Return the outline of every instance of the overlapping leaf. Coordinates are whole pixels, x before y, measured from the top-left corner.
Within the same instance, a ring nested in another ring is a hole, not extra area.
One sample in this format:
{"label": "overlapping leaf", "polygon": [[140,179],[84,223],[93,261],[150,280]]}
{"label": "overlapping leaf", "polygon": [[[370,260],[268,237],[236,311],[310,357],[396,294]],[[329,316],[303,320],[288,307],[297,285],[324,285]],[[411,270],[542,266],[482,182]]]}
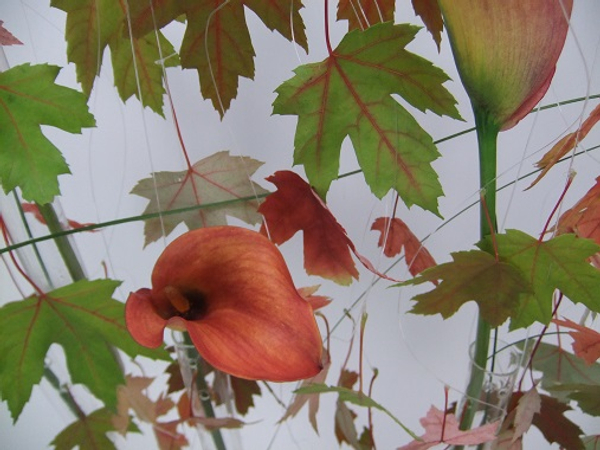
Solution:
{"label": "overlapping leaf", "polygon": [[520,305],[521,296],[530,290],[529,285],[521,272],[511,265],[497,260],[490,254],[483,251],[474,250],[452,253],[453,262],[444,263],[426,270],[416,278],[399,285],[419,284],[429,281],[435,282],[442,281],[434,290],[415,296],[416,304],[410,312],[428,315],[440,313],[444,318],[451,317],[464,303],[474,300],[479,306],[481,316],[492,326],[499,326],[509,317],[516,313]]}
{"label": "overlapping leaf", "polygon": [[420,16],[427,29],[432,36],[438,48],[438,52],[440,50],[441,36],[443,29],[443,20],[440,8],[437,0],[412,0],[413,9],[418,16]]}
{"label": "overlapping leaf", "polygon": [[138,354],[155,357],[165,357],[162,352],[147,349],[136,344],[128,333],[124,321],[124,305],[110,297],[120,283],[111,280],[84,281],[76,282],[43,295],[35,295],[24,300],[9,303],[0,308],[0,328],[4,336],[0,343],[0,391],[2,398],[6,401],[14,419],[18,417],[29,398],[34,385],[40,382],[44,369],[44,358],[50,346],[54,343],[61,345],[66,355],[69,372],[74,383],[82,383],[109,408],[115,408],[117,403],[117,386],[124,383],[124,378],[112,346],[118,347],[133,357]]}
{"label": "overlapping leaf", "polygon": [[[498,234],[495,238],[500,259],[519,269],[533,289],[531,294],[524,298],[518,313],[511,322],[511,328],[527,327],[536,321],[546,324],[551,320],[553,292],[557,288],[572,301],[582,303],[594,311],[600,312],[600,297],[597,292],[600,285],[600,272],[588,264],[588,259],[599,251],[600,247],[591,240],[579,238],[572,234],[565,234],[546,241],[541,241],[517,230],[507,230],[506,234]],[[483,248],[492,249],[492,240],[488,239],[478,245]]]}
{"label": "overlapping leaf", "polygon": [[17,187],[21,189],[24,198],[42,204],[51,202],[55,196],[59,194],[58,175],[69,173],[68,167],[60,152],[42,133],[41,126],[46,125],[56,127],[71,133],[80,133],[83,127],[92,127],[96,124],[93,116],[89,113],[84,96],[79,92],[53,83],[61,69],[57,66],[24,64],[0,73],[0,132],[2,136],[2,144],[0,148],[0,182],[7,193]]}
{"label": "overlapping leaf", "polygon": [[162,115],[164,89],[163,82],[163,71],[159,62],[162,56],[166,67],[178,64],[178,59],[172,46],[160,32],[149,32],[142,36],[130,38],[126,4],[115,0],[52,0],[51,5],[67,13],[66,38],[68,46],[67,51],[68,60],[76,65],[77,78],[81,85],[84,93],[89,96],[93,87],[95,79],[100,73],[104,53],[107,46],[111,50],[113,70],[116,87],[123,101],[134,95],[141,101],[143,105]]}
{"label": "overlapping leaf", "polygon": [[393,21],[395,9],[395,0],[339,0],[338,5],[337,20],[347,20],[348,24],[349,30],[364,30],[373,25],[383,22]]}
{"label": "overlapping leaf", "polygon": [[295,163],[304,165],[309,181],[323,199],[331,183],[338,175],[341,144],[346,136],[350,137],[366,180],[375,195],[381,199],[390,189],[395,189],[408,206],[416,204],[437,214],[437,198],[442,195],[442,190],[431,162],[439,156],[431,138],[421,127],[408,111],[391,96],[396,94],[421,111],[428,110],[458,118],[454,97],[441,85],[448,79],[445,73],[426,60],[409,52],[404,47],[415,37],[418,27],[383,23],[371,27],[364,31],[357,30],[347,34],[334,51],[322,62],[300,66],[295,71],[296,75],[277,88],[278,96],[274,103],[274,114],[298,115],[298,124],[295,137]]}
{"label": "overlapping leaf", "polygon": [[254,11],[268,28],[277,31],[286,38],[294,41],[307,50],[307,44],[303,22],[299,12],[302,6],[300,0],[254,0],[232,1],[218,0],[210,2],[171,0],[136,0],[131,2],[132,24],[134,35],[140,37],[175,20],[181,15],[185,16],[187,24],[180,52],[182,67],[197,69],[203,98],[210,99],[215,109],[223,116],[236,96],[240,77],[254,78],[254,52],[245,16],[245,6]]}
{"label": "overlapping leaf", "polygon": [[[57,435],[50,445],[55,445],[55,450],[71,450],[76,447],[82,450],[102,450],[116,449],[115,445],[106,433],[110,432],[115,430],[111,421],[114,413],[110,409],[105,407],[97,410],[88,415],[83,415]],[[134,424],[130,424],[126,431],[138,431]]]}
{"label": "overlapping leaf", "polygon": [[553,322],[561,326],[573,329],[574,331],[568,332],[573,339],[572,349],[576,355],[584,360],[587,364],[591,364],[600,359],[600,333],[592,329],[567,319],[561,320],[554,319]]}
{"label": "overlapping leaf", "polygon": [[183,222],[190,229],[227,224],[227,216],[235,217],[251,224],[257,224],[262,218],[257,212],[257,196],[262,196],[268,192],[248,178],[263,164],[251,158],[231,156],[226,150],[214,154],[197,162],[188,170],[173,172],[166,171],[154,173],[152,177],[140,180],[131,192],[150,200],[143,214],[148,214],[198,206],[205,207],[174,215],[165,215],[159,218],[146,219],[145,228],[146,245],[159,239],[164,233],[168,236],[178,224]]}

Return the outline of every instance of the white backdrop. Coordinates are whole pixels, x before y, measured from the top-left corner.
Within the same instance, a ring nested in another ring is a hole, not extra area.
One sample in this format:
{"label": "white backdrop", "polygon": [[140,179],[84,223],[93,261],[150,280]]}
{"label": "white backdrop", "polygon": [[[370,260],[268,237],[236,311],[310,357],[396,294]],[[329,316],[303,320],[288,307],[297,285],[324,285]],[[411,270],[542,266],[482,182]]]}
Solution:
{"label": "white backdrop", "polygon": [[[388,282],[369,286],[375,277],[362,269],[360,281],[346,289],[305,274],[302,268],[301,235],[281,247],[298,286],[322,284],[321,292],[335,299],[325,312],[332,324],[344,316],[344,310],[360,299],[353,312],[368,311],[365,354],[365,374],[374,366],[380,371],[372,396],[418,434],[421,430],[418,420],[433,405],[443,407],[443,385],[452,387],[451,400],[458,400],[467,378],[467,348],[475,330],[476,308],[470,303],[449,320],[405,314],[416,289],[387,289]],[[62,205],[68,217],[81,222],[100,222],[138,214],[146,207],[146,200],[129,194],[136,182],[156,170],[183,170],[185,166],[170,115],[164,120],[132,99],[123,105],[113,85],[109,56],[105,54],[102,70],[89,102],[98,126],[75,136],[47,127],[44,133],[62,150],[74,174],[61,176]],[[277,34],[272,33],[249,11],[247,15],[257,56],[255,81],[241,80],[238,97],[222,122],[210,103],[201,99],[195,70],[168,69],[168,77],[183,136],[193,162],[223,149],[267,162],[252,179],[272,191],[273,187],[263,179],[277,170],[291,168],[295,117],[270,115],[276,86],[292,76],[292,69],[302,63],[320,61],[327,55],[324,43],[322,2],[308,1],[303,13],[311,52],[307,55]],[[142,223],[133,223],[76,236],[76,242],[90,279],[104,277],[103,261],[107,264],[109,276],[125,281],[115,296],[123,301],[130,291],[149,285],[149,274],[157,256],[172,238],[143,247]],[[67,65],[63,34],[65,14],[40,0],[1,0],[0,21],[26,45],[4,48],[10,67],[26,62],[63,65],[57,83],[76,87],[74,65]],[[576,0],[571,29],[552,87],[541,105],[600,92],[600,1]],[[502,134],[499,143],[499,186],[503,185],[532,170],[534,164],[555,141],[588,114],[597,101],[564,106],[525,118],[516,128]],[[311,430],[305,410],[293,421],[275,425],[283,411],[266,392],[246,420],[251,423],[239,433],[246,449],[336,448],[333,432],[334,395],[322,397],[319,437]],[[368,230],[374,218],[392,213],[393,195],[380,202],[366,188],[360,174],[333,183],[327,202],[356,245],[382,271],[392,263],[377,250],[377,234]],[[0,402],[0,449],[45,449],[54,436],[74,419],[45,381],[34,392],[19,421],[13,426],[5,404]],[[565,164],[555,168],[536,188],[523,193],[531,178],[499,194],[499,215],[502,228],[518,228],[537,236],[563,189],[569,167]],[[478,199],[475,136],[471,133],[439,145],[442,157],[434,163],[446,194],[440,201],[440,212],[447,220]],[[425,244],[438,262],[448,261],[450,252],[468,249],[478,240],[478,213],[474,207],[436,232],[443,221],[420,209],[399,207],[398,214],[420,238],[432,234]],[[429,35],[423,30],[408,48],[440,65],[455,81],[445,84],[458,100],[465,123],[412,111],[435,140],[473,125],[468,100],[458,80],[445,35],[440,55]],[[573,161],[577,176],[565,202],[568,207],[592,186],[594,178],[600,174],[600,153],[592,152]],[[411,440],[387,416],[374,412],[378,449],[394,448]],[[333,365],[328,383],[335,383],[353,331],[352,322],[344,319],[332,336]],[[0,304],[20,298],[3,264],[0,268]],[[132,434],[118,444],[125,449],[152,448],[152,441]],[[349,142],[344,142],[341,173],[358,168]],[[406,2],[402,1],[395,21],[420,23]],[[177,49],[185,27],[176,23],[165,31]],[[346,27],[344,23],[331,23],[333,44],[338,42]],[[582,148],[600,144],[600,133],[596,130],[585,140]],[[274,386],[287,402],[294,385]],[[594,419],[583,425],[586,432],[599,432],[600,422]],[[54,365],[60,369],[61,349],[51,348]],[[82,405],[90,411],[97,407],[92,398]],[[394,276],[408,278],[404,269],[393,269]],[[356,345],[350,368],[357,369]],[[161,367],[149,366],[149,373],[159,372]],[[563,311],[577,313],[578,308],[568,307]],[[365,424],[363,414],[356,423]],[[19,287],[29,293],[25,282]],[[181,226],[172,236],[185,231]],[[334,2],[330,16],[335,17]]]}

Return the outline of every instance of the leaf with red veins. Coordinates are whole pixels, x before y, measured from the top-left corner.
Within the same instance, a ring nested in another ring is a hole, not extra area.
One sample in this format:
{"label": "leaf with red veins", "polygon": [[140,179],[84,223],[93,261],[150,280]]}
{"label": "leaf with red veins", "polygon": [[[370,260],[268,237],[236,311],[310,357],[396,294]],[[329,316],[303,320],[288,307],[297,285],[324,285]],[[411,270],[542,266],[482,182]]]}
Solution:
{"label": "leaf with red veins", "polygon": [[194,164],[191,169],[177,172],[156,172],[151,177],[140,180],[131,192],[151,200],[143,214],[148,214],[198,206],[204,206],[199,209],[176,214],[147,219],[145,225],[145,246],[157,240],[164,234],[169,235],[179,223],[184,223],[190,230],[203,227],[227,225],[227,216],[235,217],[249,224],[257,224],[261,218],[257,211],[257,196],[262,196],[268,192],[248,178],[263,164],[259,161],[246,157],[232,156],[226,151],[221,151],[199,161]]}
{"label": "leaf with red veins", "polygon": [[383,22],[393,21],[395,9],[395,0],[340,0],[338,4],[337,20],[348,20],[348,25],[350,31],[356,29],[363,30],[373,25]]}
{"label": "leaf with red veins", "polygon": [[385,257],[393,257],[399,254],[404,248],[405,260],[411,274],[415,276],[427,268],[437,265],[435,261],[429,252],[401,219],[395,218],[380,217],[375,220],[370,230],[380,231],[380,237],[378,242],[378,246],[383,248]]}
{"label": "leaf with red veins", "polygon": [[300,176],[290,171],[279,171],[266,179],[277,186],[277,191],[269,195],[259,208],[259,212],[266,218],[261,231],[269,236],[272,241],[279,245],[285,242],[298,232],[303,230],[305,267],[307,274],[320,276],[344,285],[352,283],[353,278],[358,279],[359,275],[352,257],[352,252],[366,268],[379,276],[390,279],[377,271],[369,261],[357,252],[355,246],[322,200]]}
{"label": "leaf with red veins", "polygon": [[575,330],[568,332],[573,339],[572,347],[575,354],[582,359],[589,365],[595,363],[600,357],[600,333],[590,328],[578,324],[568,319],[561,320],[556,319],[552,320],[555,324]]}
{"label": "leaf with red veins", "polygon": [[528,189],[537,184],[558,161],[574,149],[587,135],[591,130],[600,120],[600,105],[599,103],[581,125],[578,130],[565,136],[553,146],[551,150],[546,153],[536,164],[541,171],[537,178],[532,182]]}
{"label": "leaf with red veins", "polygon": [[349,135],[368,185],[375,195],[381,199],[391,189],[396,190],[408,207],[414,204],[438,214],[437,198],[442,195],[442,188],[431,164],[439,155],[430,135],[425,132],[411,114],[391,96],[396,94],[421,111],[430,110],[437,114],[459,118],[454,97],[441,85],[449,79],[446,74],[426,60],[405,50],[405,46],[414,39],[418,27],[407,25],[396,25],[388,22],[370,27],[364,31],[355,30],[346,35],[335,50],[324,61],[300,66],[295,71],[295,76],[278,87],[273,110],[275,114],[298,115],[298,122],[295,138],[294,164],[303,164],[310,183],[324,199],[331,183],[338,175],[341,144]]}
{"label": "leaf with red veins", "polygon": [[0,20],[0,46],[23,45],[23,43],[18,39],[3,26],[4,22]]}
{"label": "leaf with red veins", "polygon": [[413,9],[418,16],[420,16],[427,29],[432,36],[436,44],[439,52],[440,51],[441,35],[443,28],[443,20],[440,8],[437,0],[412,0]]}
{"label": "leaf with red veins", "polygon": [[476,445],[493,441],[496,437],[496,432],[500,423],[493,423],[484,425],[470,430],[465,431],[459,430],[459,424],[454,414],[447,414],[432,406],[425,417],[419,420],[426,431],[421,437],[421,441],[417,440],[399,448],[398,450],[426,450],[439,444],[456,445]]}

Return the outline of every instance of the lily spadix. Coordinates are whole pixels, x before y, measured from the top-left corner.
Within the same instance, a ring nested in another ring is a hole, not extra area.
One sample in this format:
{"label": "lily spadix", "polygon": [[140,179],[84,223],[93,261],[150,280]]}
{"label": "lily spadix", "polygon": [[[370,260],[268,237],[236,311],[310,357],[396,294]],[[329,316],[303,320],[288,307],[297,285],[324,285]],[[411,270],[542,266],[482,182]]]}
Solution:
{"label": "lily spadix", "polygon": [[282,255],[274,244],[261,234],[247,229],[229,226],[204,228],[187,232],[168,245],[155,264],[152,275],[152,289],[145,288],[130,294],[125,309],[127,326],[134,339],[142,345],[153,348],[162,345],[164,327],[186,330],[201,356],[215,368],[241,378],[275,381],[291,381],[312,377],[321,370],[322,344],[320,334],[310,305],[297,291]]}
{"label": "lily spadix", "polygon": [[565,42],[573,0],[439,0],[454,56],[462,82],[470,98],[476,115],[485,115],[500,131],[511,128],[533,109],[546,93],[555,71],[556,64]]}

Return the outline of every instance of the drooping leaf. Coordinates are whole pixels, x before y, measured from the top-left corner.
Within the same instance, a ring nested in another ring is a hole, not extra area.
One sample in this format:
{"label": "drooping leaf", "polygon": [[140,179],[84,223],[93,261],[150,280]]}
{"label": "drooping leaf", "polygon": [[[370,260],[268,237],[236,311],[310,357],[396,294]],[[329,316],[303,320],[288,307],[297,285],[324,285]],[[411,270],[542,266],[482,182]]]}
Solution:
{"label": "drooping leaf", "polygon": [[298,115],[298,123],[295,138],[294,164],[303,164],[310,182],[321,197],[325,197],[331,183],[338,176],[341,145],[346,136],[350,137],[368,185],[376,196],[381,198],[391,189],[395,189],[408,206],[416,204],[437,214],[437,198],[442,195],[441,186],[431,164],[439,155],[431,138],[410,114],[391,95],[396,94],[421,111],[427,110],[459,118],[453,97],[442,85],[448,78],[443,72],[424,59],[405,50],[405,46],[414,38],[418,28],[410,25],[395,25],[388,22],[373,26],[364,31],[356,30],[347,34],[328,58],[321,62],[300,66],[295,71],[296,75],[277,88],[278,95],[273,105],[275,114]]}
{"label": "drooping leaf", "polygon": [[515,410],[514,429],[514,433],[511,442],[514,442],[521,438],[530,427],[536,414],[540,413],[542,400],[536,388],[534,387],[523,394],[519,399]]}
{"label": "drooping leaf", "polygon": [[379,273],[367,259],[358,253],[354,245],[323,201],[301,177],[290,171],[279,171],[266,179],[277,186],[277,191],[269,195],[258,211],[265,217],[266,225],[263,225],[262,232],[268,235],[273,242],[279,245],[288,240],[299,231],[303,231],[304,247],[304,266],[308,274],[324,277],[343,285],[351,284],[353,278],[358,279],[358,272],[352,258],[352,252],[360,260],[363,265],[377,275],[388,278],[384,275]]}
{"label": "drooping leaf", "polygon": [[396,256],[404,249],[405,260],[411,274],[415,276],[424,270],[436,265],[435,261],[429,252],[401,219],[395,218],[380,217],[375,220],[370,229],[380,231],[380,237],[378,243],[378,247],[383,247],[385,256],[390,257]]}
{"label": "drooping leaf", "polygon": [[428,315],[440,313],[444,318],[451,317],[464,303],[474,300],[479,306],[481,315],[491,326],[499,326],[509,317],[518,311],[521,295],[530,291],[530,286],[519,270],[509,264],[497,260],[490,254],[484,251],[473,250],[453,253],[453,261],[436,266],[426,270],[417,277],[399,285],[415,285],[429,281],[434,282],[443,281],[431,291],[418,295],[413,299],[417,301],[411,312]]}
{"label": "drooping leaf", "polygon": [[568,332],[573,339],[572,349],[576,355],[584,360],[587,364],[591,364],[600,359],[600,333],[590,328],[576,323],[568,319],[560,320],[554,320],[552,321],[558,325],[573,329],[573,331]]}
{"label": "drooping leaf", "polygon": [[10,409],[12,417],[16,420],[30,396],[33,386],[40,382],[44,369],[44,358],[50,346],[55,342],[64,348],[71,380],[75,383],[82,383],[109,408],[117,408],[117,386],[125,382],[120,366],[112,347],[116,346],[131,356],[144,355],[156,358],[167,357],[160,351],[147,349],[136,344],[127,331],[124,320],[124,304],[111,298],[112,293],[120,283],[112,280],[83,280],[55,290],[44,295],[34,295],[24,300],[8,303],[0,309],[0,328],[4,334],[0,344],[0,393]]}
{"label": "drooping leaf", "polygon": [[[47,224],[38,207],[36,203],[29,203],[23,202],[21,205],[23,212],[28,213],[32,213],[36,220],[37,220],[42,224]],[[80,223],[71,219],[67,219],[67,223],[71,229],[76,229],[92,225],[95,225],[91,223]],[[99,230],[89,230],[91,232],[95,232]]]}
{"label": "drooping leaf", "polygon": [[[334,430],[338,444],[346,443],[356,449],[361,449],[361,445],[355,423],[357,414],[348,407],[345,402],[338,399],[336,403],[335,422]],[[358,379],[358,373],[346,369],[342,369],[338,382],[338,386],[352,390]]]}
{"label": "drooping leaf", "polygon": [[599,103],[581,125],[578,130],[565,136],[554,145],[551,150],[546,153],[536,164],[538,168],[542,169],[540,173],[527,189],[529,189],[538,183],[557,162],[575,148],[577,144],[583,140],[600,119],[600,105]]}
{"label": "drooping leaf", "polygon": [[420,16],[427,29],[432,36],[437,46],[438,50],[440,50],[441,36],[443,29],[443,20],[440,8],[437,0],[412,0],[413,9],[418,16]]}
{"label": "drooping leaf", "polygon": [[[58,434],[51,443],[56,450],[70,450],[77,447],[81,450],[104,450],[117,449],[112,441],[107,437],[106,432],[115,431],[111,420],[114,413],[108,408],[104,407],[95,411],[88,415],[83,415]],[[132,422],[126,431],[139,431]]]}
{"label": "drooping leaf", "polygon": [[147,219],[145,225],[145,245],[158,240],[164,233],[168,235],[182,222],[190,229],[228,224],[226,216],[236,217],[250,224],[257,224],[260,220],[260,216],[257,212],[257,197],[268,192],[248,178],[263,164],[251,158],[230,155],[228,151],[220,151],[197,162],[190,169],[176,172],[156,172],[151,177],[140,180],[130,192],[151,200],[143,214],[163,212],[175,209],[204,205],[206,207],[179,214]]}
{"label": "drooping leaf", "polygon": [[395,0],[340,0],[338,3],[337,20],[347,20],[348,24],[349,30],[364,30],[373,25],[383,22],[393,21],[395,9]]}
{"label": "drooping leaf", "polygon": [[23,43],[18,39],[3,26],[4,22],[0,19],[0,46],[22,45]]}
{"label": "drooping leaf", "polygon": [[[555,289],[558,289],[572,301],[582,303],[594,311],[600,312],[600,297],[597,290],[600,285],[600,272],[588,264],[588,259],[599,251],[600,247],[591,240],[579,238],[572,234],[565,234],[542,242],[518,230],[507,230],[505,234],[497,234],[496,239],[499,257],[519,269],[533,289],[532,294],[524,298],[519,313],[511,320],[511,328],[527,327],[536,321],[546,324],[551,320],[552,308],[552,297]],[[481,248],[492,249],[491,238],[478,244]]]}
{"label": "drooping leaf", "polygon": [[[572,408],[552,397],[542,394],[540,396],[541,402],[540,407],[540,411],[534,414],[532,424],[539,429],[549,443],[558,443],[563,448],[575,450],[580,450],[584,448],[581,440],[582,430],[574,423],[563,414]],[[523,396],[524,392],[516,392],[512,395],[508,409],[513,409]]]}
{"label": "drooping leaf", "polygon": [[151,30],[143,36],[131,37],[129,33],[129,25],[127,19],[127,3],[112,0],[52,0],[51,5],[67,13],[66,37],[68,61],[76,65],[77,79],[80,83],[85,94],[89,97],[96,78],[99,75],[105,50],[108,46],[111,51],[114,79],[120,97],[124,101],[134,95],[146,106],[162,116],[164,90],[163,83],[163,70],[159,63],[161,52],[165,58],[163,63],[166,67],[178,64],[178,59],[172,46],[162,34]]}
{"label": "drooping leaf", "polygon": [[246,415],[250,408],[254,406],[254,401],[253,396],[261,396],[262,394],[260,387],[256,381],[243,379],[232,376],[230,378],[231,389],[233,390],[236,409],[241,415]]}
{"label": "drooping leaf", "polygon": [[49,125],[71,133],[80,133],[83,127],[92,127],[96,124],[94,118],[88,111],[85,98],[80,92],[53,83],[61,69],[57,66],[24,64],[0,73],[0,131],[2,135],[2,144],[0,148],[0,182],[6,194],[18,186],[21,190],[24,198],[41,204],[50,203],[59,192],[57,175],[69,173],[68,167],[60,152],[42,133],[41,125]]}
{"label": "drooping leaf", "polygon": [[449,445],[476,445],[492,441],[496,438],[496,431],[500,423],[494,423],[486,424],[470,430],[464,431],[459,429],[459,424],[454,414],[445,413],[432,406],[425,417],[419,420],[426,432],[419,439],[399,448],[398,450],[426,450],[442,443]]}
{"label": "drooping leaf", "polygon": [[269,29],[278,31],[281,35],[307,49],[307,42],[303,22],[299,12],[303,4],[297,0],[255,0],[231,1],[217,0],[209,2],[170,0],[155,0],[151,3],[145,0],[136,0],[131,2],[133,36],[140,37],[175,20],[181,15],[185,15],[187,25],[180,51],[182,67],[197,69],[203,98],[210,99],[215,109],[223,116],[230,106],[231,101],[237,96],[239,78],[243,77],[253,79],[254,75],[254,52],[246,20],[245,6],[252,10]]}

